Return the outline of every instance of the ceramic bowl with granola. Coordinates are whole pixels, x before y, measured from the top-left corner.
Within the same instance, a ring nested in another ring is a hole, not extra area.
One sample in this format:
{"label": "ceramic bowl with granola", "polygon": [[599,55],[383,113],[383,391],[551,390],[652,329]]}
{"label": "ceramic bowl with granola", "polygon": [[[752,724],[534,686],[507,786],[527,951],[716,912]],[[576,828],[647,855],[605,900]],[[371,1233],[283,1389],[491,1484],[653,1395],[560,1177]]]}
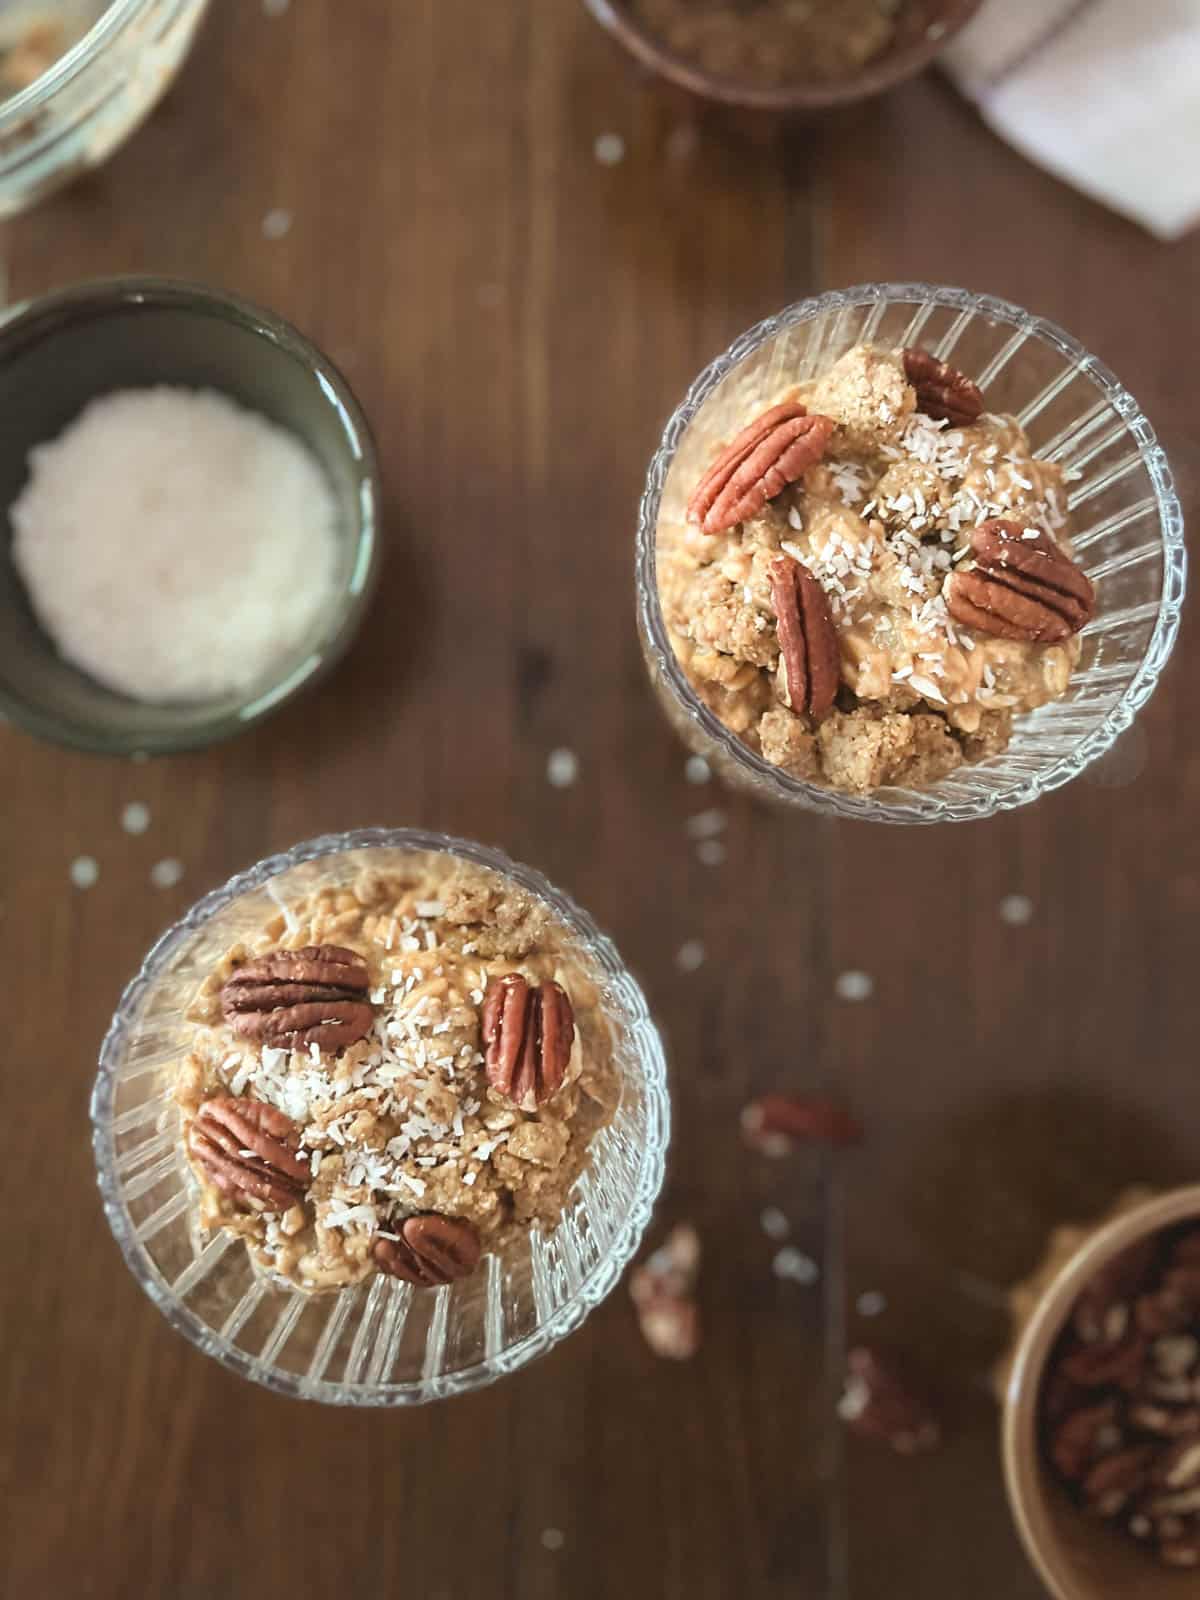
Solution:
{"label": "ceramic bowl with granola", "polygon": [[[165,1279],[168,1315],[230,1365],[289,1391],[372,1404],[428,1398],[495,1377],[562,1335],[605,1292],[639,1237],[660,1179],[666,1115],[658,1040],[634,984],[584,916],[535,875],[476,847],[419,835],[358,835],[303,847],[267,875],[271,862],[220,892],[221,904],[179,935],[185,954],[127,998],[106,1048],[95,1106],[102,1187],[119,1240],[151,1293]],[[138,1203],[148,1191],[158,1203],[147,1216]]]}
{"label": "ceramic bowl with granola", "polygon": [[1096,1223],[1058,1225],[1035,1272],[1010,1292],[1014,1344],[995,1376],[1003,1408],[1003,1457],[1010,1504],[1027,1553],[1055,1600],[1177,1600],[1196,1594],[1200,1562],[1200,1186],[1157,1193],[1143,1188],[1125,1191]]}
{"label": "ceramic bowl with granola", "polygon": [[656,688],[684,737],[728,776],[807,806],[899,821],[987,814],[1066,780],[1128,725],[1176,631],[1183,573],[1181,522],[1162,453],[1128,415],[1132,402],[1064,335],[1014,309],[954,291],[869,287],[797,306],[747,335],[703,375],[667,429],[641,508],[639,571],[643,639]]}
{"label": "ceramic bowl with granola", "polygon": [[594,17],[641,66],[667,83],[715,103],[766,113],[806,116],[877,94],[919,73],[945,48],[978,8],[979,0],[585,0]]}

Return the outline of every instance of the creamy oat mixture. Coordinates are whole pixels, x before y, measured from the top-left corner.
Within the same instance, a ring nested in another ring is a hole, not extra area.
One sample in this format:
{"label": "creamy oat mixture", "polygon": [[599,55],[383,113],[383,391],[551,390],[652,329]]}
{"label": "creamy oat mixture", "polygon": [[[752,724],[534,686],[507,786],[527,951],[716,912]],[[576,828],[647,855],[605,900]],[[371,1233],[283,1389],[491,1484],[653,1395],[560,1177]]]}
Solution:
{"label": "creamy oat mixture", "polygon": [[[231,949],[204,984],[189,1015],[198,1025],[193,1049],[181,1066],[177,1086],[185,1146],[203,1107],[227,1097],[265,1103],[290,1119],[305,1192],[285,1209],[221,1190],[192,1152],[202,1226],[240,1233],[258,1265],[312,1291],[355,1283],[377,1269],[379,1239],[399,1241],[407,1218],[454,1218],[486,1251],[500,1249],[509,1235],[555,1224],[586,1159],[589,1141],[615,1110],[619,1088],[608,1025],[566,930],[528,894],[497,874],[449,856],[426,855],[399,872],[364,871],[351,888],[328,888],[290,906],[254,939]],[[231,978],[252,961],[313,946],[334,947],[364,958],[369,975],[364,995],[372,1011],[369,1034],[339,1051],[311,1042],[289,1049],[251,1041],[232,1028],[223,995]],[[482,1034],[485,998],[498,979],[517,972],[534,984],[557,982],[574,1012],[574,1038],[560,1088],[533,1110],[522,1110],[488,1084]]]}
{"label": "creamy oat mixture", "polygon": [[[822,459],[746,519],[713,534],[692,518],[659,524],[658,581],[664,619],[676,655],[700,699],[753,750],[795,777],[861,793],[886,784],[927,785],[960,765],[1004,750],[1014,717],[1063,694],[1080,651],[1077,635],[1049,643],[991,634],[953,619],[946,605],[954,574],[977,566],[971,538],[992,519],[1005,519],[1011,533],[1069,567],[1067,495],[1059,467],[1036,459],[1017,421],[985,412],[961,427],[921,411],[901,353],[857,346],[817,380],[786,392],[802,411],[833,420]],[[781,555],[790,557],[818,579],[836,632],[839,682],[833,707],[817,720],[790,703],[770,574]]]}

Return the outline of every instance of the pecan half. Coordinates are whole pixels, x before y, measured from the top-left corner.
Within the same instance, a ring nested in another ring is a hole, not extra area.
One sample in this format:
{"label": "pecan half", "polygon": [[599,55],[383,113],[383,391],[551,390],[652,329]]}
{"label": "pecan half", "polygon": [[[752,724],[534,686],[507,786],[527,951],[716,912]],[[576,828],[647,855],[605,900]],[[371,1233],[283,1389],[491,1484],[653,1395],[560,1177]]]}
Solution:
{"label": "pecan half", "polygon": [[1089,1507],[1103,1518],[1115,1516],[1138,1494],[1147,1486],[1156,1446],[1138,1445],[1103,1456],[1084,1476],[1081,1487],[1084,1498]]}
{"label": "pecan half", "polygon": [[1158,1461],[1155,1474],[1157,1482],[1167,1489],[1178,1492],[1200,1487],[1200,1430],[1188,1436],[1178,1438]]}
{"label": "pecan half", "polygon": [[978,387],[962,373],[922,349],[908,348],[903,351],[904,375],[917,392],[917,410],[936,420],[944,420],[956,427],[966,426],[976,421],[984,410],[983,396]]}
{"label": "pecan half", "polygon": [[1116,1344],[1099,1344],[1082,1345],[1064,1358],[1058,1369],[1067,1380],[1082,1387],[1091,1388],[1110,1385],[1131,1389],[1139,1382],[1145,1366],[1147,1346],[1144,1337],[1135,1335]]}
{"label": "pecan half", "polygon": [[787,402],[766,411],[736,436],[699,481],[688,503],[687,516],[710,535],[725,531],[761,511],[766,503],[822,459],[836,424],[828,416],[808,415],[802,404]]}
{"label": "pecan half", "polygon": [[761,1097],[747,1104],[741,1113],[741,1125],[747,1144],[768,1157],[786,1157],[801,1143],[847,1146],[859,1143],[863,1137],[863,1127],[852,1114],[838,1103],[822,1097],[774,1094]]}
{"label": "pecan half", "polygon": [[1135,1321],[1140,1331],[1154,1337],[1176,1333],[1188,1327],[1192,1318],[1191,1308],[1184,1302],[1175,1299],[1161,1291],[1139,1296],[1134,1307]]}
{"label": "pecan half", "polygon": [[236,1033],[275,1048],[305,1049],[314,1042],[321,1049],[339,1051],[370,1033],[374,1011],[367,998],[369,975],[365,960],[355,952],[331,944],[272,952],[236,968],[222,989],[222,1007],[225,1018]]}
{"label": "pecan half", "polygon": [[1073,1314],[1075,1332],[1083,1341],[1113,1343],[1125,1336],[1132,1311],[1130,1303],[1143,1284],[1156,1257],[1157,1247],[1155,1239],[1151,1237],[1126,1250],[1099,1269],[1081,1293]]}
{"label": "pecan half", "polygon": [[1080,631],[1094,614],[1094,588],[1082,570],[1043,533],[1028,541],[1019,523],[996,518],[980,525],[972,534],[973,565],[950,574],[945,589],[946,606],[954,621],[995,637],[1042,643],[1059,642]]}
{"label": "pecan half", "polygon": [[1200,1531],[1164,1542],[1159,1547],[1159,1558],[1168,1566],[1180,1568],[1194,1568],[1200,1566]]}
{"label": "pecan half", "polygon": [[1175,1408],[1163,1405],[1144,1403],[1131,1406],[1128,1419],[1139,1430],[1169,1438],[1200,1437],[1200,1408]]}
{"label": "pecan half", "polygon": [[464,1219],[429,1213],[409,1217],[397,1228],[397,1238],[375,1237],[371,1253],[381,1271],[419,1287],[437,1287],[468,1276],[477,1266],[481,1252],[479,1235],[473,1225]]}
{"label": "pecan half", "polygon": [[186,1147],[212,1183],[246,1209],[285,1211],[302,1199],[310,1181],[310,1164],[299,1152],[300,1130],[295,1122],[273,1106],[246,1098],[216,1097],[203,1103],[187,1130]]}
{"label": "pecan half", "polygon": [[1108,1430],[1112,1428],[1117,1416],[1117,1407],[1114,1400],[1108,1399],[1097,1404],[1084,1406],[1067,1417],[1054,1432],[1050,1440],[1049,1451],[1052,1460],[1064,1477],[1071,1481],[1079,1479],[1100,1453]]}
{"label": "pecan half", "polygon": [[838,1408],[840,1417],[853,1432],[884,1440],[899,1454],[912,1454],[934,1448],[940,1441],[940,1427],[923,1399],[918,1396],[892,1362],[870,1348],[860,1347],[848,1352],[846,1386]]}
{"label": "pecan half", "polygon": [[1043,1420],[1050,1431],[1080,1407],[1094,1403],[1095,1397],[1063,1377],[1057,1370],[1051,1369],[1046,1374],[1041,1395],[1041,1411]]}
{"label": "pecan half", "polygon": [[490,1086],[522,1110],[533,1111],[562,1088],[574,1040],[574,1017],[569,995],[555,982],[544,982],[534,989],[521,974],[509,974],[491,984],[484,1003],[482,1022],[486,1076]]}
{"label": "pecan half", "polygon": [[793,710],[819,722],[832,710],[840,679],[840,660],[838,639],[823,586],[803,564],[784,554],[773,561],[770,570],[771,595],[776,615],[779,646],[784,665],[788,696]]}

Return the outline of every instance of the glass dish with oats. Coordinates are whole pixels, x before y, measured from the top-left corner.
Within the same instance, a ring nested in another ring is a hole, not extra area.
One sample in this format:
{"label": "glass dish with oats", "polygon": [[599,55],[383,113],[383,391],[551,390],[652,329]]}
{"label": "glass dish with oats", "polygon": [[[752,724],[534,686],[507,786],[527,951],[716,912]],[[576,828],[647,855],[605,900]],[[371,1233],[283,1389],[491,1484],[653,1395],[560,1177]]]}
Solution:
{"label": "glass dish with oats", "polygon": [[96,1153],[107,1214],[132,1269],[175,1326],[235,1370],[287,1393],[353,1404],[406,1404],[473,1387],[512,1371],[571,1330],[612,1287],[639,1240],[661,1181],[668,1118],[661,1047],[639,990],[588,918],[535,874],[479,847],[433,835],[376,831],[314,841],[264,863],[201,902],[155,949],[124,999],[104,1048],[93,1104]]}
{"label": "glass dish with oats", "polygon": [[644,647],[657,694],[687,741],[729,778],[783,802],[879,820],[930,821],[981,816],[1030,801],[1107,751],[1148,696],[1176,635],[1185,574],[1181,515],[1164,455],[1130,395],[1065,333],[1013,306],[958,290],[874,284],[801,303],[751,330],[703,373],[669,424],[642,499],[638,544],[639,613]]}
{"label": "glass dish with oats", "polygon": [[210,0],[4,0],[0,7],[0,218],[17,213],[85,171],[103,163],[145,119],[170,86],[188,54]]}

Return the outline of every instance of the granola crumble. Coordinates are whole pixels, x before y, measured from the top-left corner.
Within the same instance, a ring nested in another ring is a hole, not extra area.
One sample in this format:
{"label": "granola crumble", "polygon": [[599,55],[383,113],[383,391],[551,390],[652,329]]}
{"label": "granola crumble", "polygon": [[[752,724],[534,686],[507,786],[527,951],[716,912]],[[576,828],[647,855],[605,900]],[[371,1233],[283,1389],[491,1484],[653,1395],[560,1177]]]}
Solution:
{"label": "granola crumble", "polygon": [[[663,522],[659,528],[658,585],[672,648],[699,698],[749,747],[793,776],[860,794],[887,784],[927,785],[966,763],[1001,752],[1009,743],[1013,718],[1064,694],[1081,649],[1077,636],[1047,645],[984,634],[951,618],[943,591],[949,576],[972,558],[971,536],[987,519],[1003,518],[1069,556],[1067,499],[1060,468],[1034,457],[1027,436],[1014,418],[985,413],[962,427],[920,412],[900,354],[859,345],[818,378],[780,396],[837,422],[823,459],[746,520],[714,533],[693,521]],[[816,720],[791,707],[769,581],[771,566],[782,554],[802,564],[823,588],[838,638],[841,680],[833,713]]]}
{"label": "granola crumble", "polygon": [[[555,1225],[586,1160],[591,1137],[610,1119],[620,1096],[611,1038],[595,987],[563,926],[527,892],[494,872],[448,855],[427,854],[398,871],[364,870],[351,887],[328,887],[282,908],[257,936],[230,949],[202,985],[188,1017],[198,1025],[193,1048],[179,1068],[176,1089],[184,1137],[207,1101],[222,1095],[266,1102],[294,1120],[312,1176],[304,1200],[280,1214],[223,1193],[194,1158],[200,1226],[240,1234],[258,1266],[312,1292],[356,1283],[377,1269],[372,1245],[395,1234],[406,1218],[430,1214],[464,1221],[477,1231],[484,1251],[501,1250],[508,1236]],[[369,1035],[341,1051],[273,1048],[236,1034],[222,1013],[222,991],[231,974],[254,957],[324,944],[355,952],[367,961],[374,1018]],[[523,1112],[489,1086],[484,1070],[480,1017],[491,980],[513,972],[563,985],[574,1007],[575,1036],[562,1088],[533,1112]]]}

